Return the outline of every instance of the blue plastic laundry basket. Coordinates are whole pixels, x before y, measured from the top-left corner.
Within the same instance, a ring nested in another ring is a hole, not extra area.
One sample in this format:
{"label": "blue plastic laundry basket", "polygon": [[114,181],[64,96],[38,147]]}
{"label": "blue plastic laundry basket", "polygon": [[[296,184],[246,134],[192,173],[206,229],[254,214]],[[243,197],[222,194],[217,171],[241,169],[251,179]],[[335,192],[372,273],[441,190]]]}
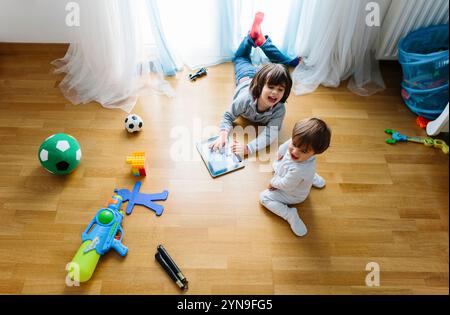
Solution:
{"label": "blue plastic laundry basket", "polygon": [[411,33],[399,42],[399,61],[402,67],[404,78],[404,83],[409,87],[417,89],[432,89],[447,84],[449,77],[449,37],[448,24],[428,27]]}
{"label": "blue plastic laundry basket", "polygon": [[448,102],[449,66],[449,37],[448,24],[429,27],[412,32],[399,42],[399,60],[403,71],[402,96],[406,105],[415,113],[430,119],[434,119],[438,117],[444,109]]}
{"label": "blue plastic laundry basket", "polygon": [[402,96],[406,105],[415,113],[420,116],[433,120],[437,118],[442,112],[445,108],[448,102],[448,98],[449,94],[448,90],[449,86],[448,83],[440,87],[432,89],[425,90],[415,89],[407,87],[405,83],[402,83]]}

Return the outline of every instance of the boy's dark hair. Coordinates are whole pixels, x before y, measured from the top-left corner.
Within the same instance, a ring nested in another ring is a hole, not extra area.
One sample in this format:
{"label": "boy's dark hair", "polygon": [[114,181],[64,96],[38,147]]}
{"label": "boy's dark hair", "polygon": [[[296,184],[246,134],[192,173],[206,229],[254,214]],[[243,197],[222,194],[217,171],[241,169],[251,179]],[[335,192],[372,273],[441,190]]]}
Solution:
{"label": "boy's dark hair", "polygon": [[250,91],[252,95],[255,99],[259,98],[262,92],[263,88],[266,83],[269,85],[283,85],[285,88],[284,94],[280,102],[285,103],[291,91],[292,85],[292,79],[288,69],[285,65],[270,63],[262,66],[253,78],[250,85]]}
{"label": "boy's dark hair", "polygon": [[318,118],[309,118],[296,123],[293,130],[292,137],[292,143],[295,147],[300,148],[312,149],[315,154],[320,154],[327,150],[330,144],[331,138],[331,130],[324,121]]}

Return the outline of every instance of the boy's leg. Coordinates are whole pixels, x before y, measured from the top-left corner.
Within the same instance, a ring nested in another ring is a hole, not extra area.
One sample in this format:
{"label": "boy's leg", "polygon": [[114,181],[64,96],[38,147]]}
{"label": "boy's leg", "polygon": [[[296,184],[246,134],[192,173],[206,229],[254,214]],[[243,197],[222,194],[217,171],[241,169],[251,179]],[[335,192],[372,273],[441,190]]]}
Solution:
{"label": "boy's leg", "polygon": [[281,52],[272,42],[269,36],[265,36],[266,39],[264,43],[260,47],[268,58],[269,58],[272,63],[280,63],[285,65],[295,67],[299,64],[300,60],[299,58],[295,58],[293,59]]}
{"label": "boy's leg", "polygon": [[264,42],[265,38],[261,30],[261,24],[264,18],[264,13],[260,12],[256,12],[252,27],[249,33],[250,36],[254,41],[257,46],[261,46]]}
{"label": "boy's leg", "polygon": [[307,234],[307,229],[305,225],[298,215],[297,209],[288,207],[285,202],[277,200],[282,199],[276,191],[264,190],[260,195],[260,200],[261,204],[274,213],[286,220],[290,225],[293,232],[298,236],[303,236]]}
{"label": "boy's leg", "polygon": [[254,77],[257,71],[255,66],[247,59],[243,57],[239,57],[234,59],[235,73],[236,81],[236,85],[238,85],[241,81],[249,80]]}
{"label": "boy's leg", "polygon": [[299,58],[292,59],[283,53],[273,44],[271,40],[268,36],[264,36],[261,28],[261,24],[265,15],[261,12],[257,12],[255,16],[253,24],[251,29],[249,35],[255,45],[261,48],[266,55],[272,63],[279,63],[288,66],[296,67],[299,63]]}
{"label": "boy's leg", "polygon": [[248,78],[250,79],[254,77],[257,71],[255,66],[251,62],[250,56],[252,48],[256,46],[253,41],[248,34],[243,40],[235,54],[235,58],[233,60],[235,67],[236,81],[236,85],[240,83],[241,79]]}

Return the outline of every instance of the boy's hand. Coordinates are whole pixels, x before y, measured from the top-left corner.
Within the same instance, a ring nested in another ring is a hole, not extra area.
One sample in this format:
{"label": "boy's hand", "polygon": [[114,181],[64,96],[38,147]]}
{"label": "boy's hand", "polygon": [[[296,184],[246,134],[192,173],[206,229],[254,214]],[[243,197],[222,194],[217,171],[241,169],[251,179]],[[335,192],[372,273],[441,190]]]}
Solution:
{"label": "boy's hand", "polygon": [[269,183],[268,188],[270,191],[274,191],[278,189],[274,187],[270,184],[272,183]]}
{"label": "boy's hand", "polygon": [[248,149],[247,145],[244,145],[235,140],[234,141],[231,147],[232,152],[236,154],[243,155],[248,155]]}
{"label": "boy's hand", "polygon": [[209,148],[212,150],[219,150],[223,148],[227,143],[228,141],[228,133],[225,131],[221,131],[219,135],[219,136],[214,143],[210,144]]}

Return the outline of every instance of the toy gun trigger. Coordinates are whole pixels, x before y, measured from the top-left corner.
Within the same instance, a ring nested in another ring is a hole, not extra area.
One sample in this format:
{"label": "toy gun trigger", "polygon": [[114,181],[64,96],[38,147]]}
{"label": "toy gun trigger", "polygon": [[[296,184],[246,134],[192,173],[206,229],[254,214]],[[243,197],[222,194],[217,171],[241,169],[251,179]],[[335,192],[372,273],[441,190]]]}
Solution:
{"label": "toy gun trigger", "polygon": [[117,231],[114,237],[114,239],[115,239],[121,242],[123,238],[123,230],[121,226],[120,225],[117,229]]}

